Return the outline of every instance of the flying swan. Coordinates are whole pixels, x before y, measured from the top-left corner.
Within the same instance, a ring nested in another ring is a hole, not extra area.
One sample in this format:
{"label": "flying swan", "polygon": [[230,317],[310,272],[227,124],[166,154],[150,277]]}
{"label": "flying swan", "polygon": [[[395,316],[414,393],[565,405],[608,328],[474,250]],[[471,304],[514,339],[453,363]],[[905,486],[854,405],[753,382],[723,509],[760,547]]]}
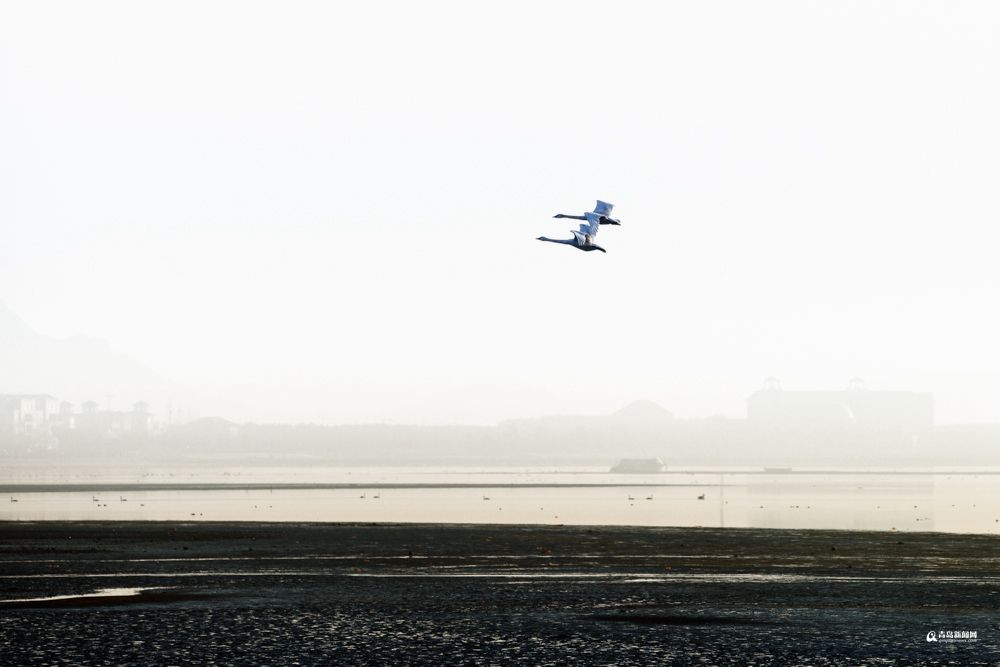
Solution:
{"label": "flying swan", "polygon": [[595,213],[586,213],[584,219],[588,220],[586,224],[581,224],[578,231],[572,230],[573,239],[551,239],[543,236],[537,238],[537,240],[555,243],[570,245],[584,251],[591,251],[598,250],[605,253],[607,251],[593,242],[599,229],[600,224],[600,216]]}
{"label": "flying swan", "polygon": [[[604,224],[620,226],[620,220],[610,218],[609,216],[615,205],[597,199],[593,213],[599,216],[599,220],[600,224]],[[554,218],[568,218],[580,220],[587,220],[586,214],[580,216],[564,214],[555,214]]]}
{"label": "flying swan", "polygon": [[614,205],[603,201],[597,200],[594,211],[585,213],[581,215],[556,214],[554,218],[567,218],[586,221],[586,224],[581,224],[578,231],[573,231],[573,239],[552,239],[545,237],[538,237],[538,240],[569,245],[584,251],[598,250],[602,252],[607,251],[593,242],[600,226],[606,224],[619,226],[621,221],[609,217]]}

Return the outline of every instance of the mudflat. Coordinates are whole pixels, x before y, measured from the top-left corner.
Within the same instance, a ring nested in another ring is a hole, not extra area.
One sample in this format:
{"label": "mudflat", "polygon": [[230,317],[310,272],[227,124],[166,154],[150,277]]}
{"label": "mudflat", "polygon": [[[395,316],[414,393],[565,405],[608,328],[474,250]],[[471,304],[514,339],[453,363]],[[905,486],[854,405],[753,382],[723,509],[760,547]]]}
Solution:
{"label": "mudflat", "polygon": [[0,659],[5,664],[53,663],[220,664],[747,664],[998,664],[1000,653],[1000,537],[984,535],[787,530],[479,525],[87,522],[7,522],[0,524]]}

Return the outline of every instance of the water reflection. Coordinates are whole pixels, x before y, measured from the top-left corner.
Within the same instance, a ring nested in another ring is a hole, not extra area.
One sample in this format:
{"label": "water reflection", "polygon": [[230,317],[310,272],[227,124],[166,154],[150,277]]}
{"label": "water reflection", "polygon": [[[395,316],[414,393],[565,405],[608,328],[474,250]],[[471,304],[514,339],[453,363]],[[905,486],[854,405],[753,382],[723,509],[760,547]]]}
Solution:
{"label": "water reflection", "polygon": [[45,602],[65,600],[67,601],[72,600],[108,597],[132,597],[140,595],[143,591],[151,589],[144,587],[129,587],[127,588],[102,588],[90,593],[75,594],[25,598],[9,599],[0,600],[0,603],[14,603]]}

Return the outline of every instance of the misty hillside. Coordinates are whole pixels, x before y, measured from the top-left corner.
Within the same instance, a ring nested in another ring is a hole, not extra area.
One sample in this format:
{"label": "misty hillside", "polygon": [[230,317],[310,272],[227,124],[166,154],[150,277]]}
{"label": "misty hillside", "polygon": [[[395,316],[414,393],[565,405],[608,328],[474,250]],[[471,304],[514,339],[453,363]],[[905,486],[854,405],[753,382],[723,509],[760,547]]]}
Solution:
{"label": "misty hillside", "polygon": [[78,335],[65,338],[50,338],[36,332],[0,301],[0,394],[47,394],[78,404],[89,399],[104,403],[110,395],[116,407],[125,408],[135,401],[160,402],[172,391],[170,382],[149,368],[125,355],[114,350],[104,340]]}

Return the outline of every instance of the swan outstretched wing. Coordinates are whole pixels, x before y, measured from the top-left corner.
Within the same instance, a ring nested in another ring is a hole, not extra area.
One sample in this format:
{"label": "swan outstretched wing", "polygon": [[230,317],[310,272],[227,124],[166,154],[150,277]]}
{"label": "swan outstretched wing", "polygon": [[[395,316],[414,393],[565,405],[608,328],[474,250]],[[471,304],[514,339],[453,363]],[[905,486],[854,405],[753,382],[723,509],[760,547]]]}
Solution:
{"label": "swan outstretched wing", "polygon": [[580,224],[580,231],[586,234],[589,234],[593,237],[597,235],[600,227],[600,220],[601,216],[600,214],[588,212],[584,214],[587,219],[587,224]]}
{"label": "swan outstretched wing", "polygon": [[595,208],[593,212],[599,216],[603,215],[606,216],[610,214],[614,207],[614,205],[597,199]]}

